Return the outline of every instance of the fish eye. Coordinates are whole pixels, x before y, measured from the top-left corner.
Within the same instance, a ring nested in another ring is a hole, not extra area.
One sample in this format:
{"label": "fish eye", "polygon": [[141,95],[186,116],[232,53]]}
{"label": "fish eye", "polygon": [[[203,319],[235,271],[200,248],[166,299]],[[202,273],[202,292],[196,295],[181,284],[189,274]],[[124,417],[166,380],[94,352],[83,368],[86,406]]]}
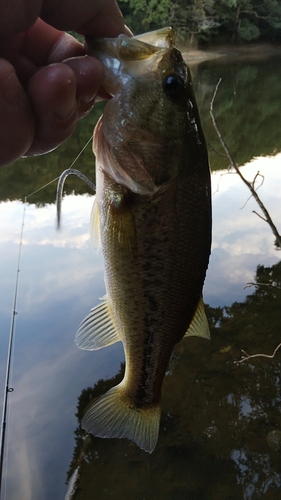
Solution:
{"label": "fish eye", "polygon": [[182,94],[185,88],[185,83],[183,79],[177,74],[168,74],[164,79],[162,83],[163,90],[167,97],[171,99],[178,99]]}

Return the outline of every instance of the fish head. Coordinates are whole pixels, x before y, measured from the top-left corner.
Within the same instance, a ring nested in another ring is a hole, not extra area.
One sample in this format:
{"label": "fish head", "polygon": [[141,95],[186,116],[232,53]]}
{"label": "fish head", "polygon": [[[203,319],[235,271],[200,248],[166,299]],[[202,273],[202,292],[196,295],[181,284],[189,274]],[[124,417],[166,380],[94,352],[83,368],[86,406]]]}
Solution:
{"label": "fish head", "polygon": [[106,106],[101,123],[97,126],[94,142],[94,151],[102,169],[118,183],[139,194],[152,194],[173,181],[179,174],[183,164],[182,158],[186,156],[188,145],[202,140],[199,118],[192,88],[190,72],[175,44],[174,33],[171,27],[133,37],[122,35],[115,39],[86,37],[86,44],[89,54],[99,59],[104,64],[105,74],[103,86],[106,92],[112,96]]}

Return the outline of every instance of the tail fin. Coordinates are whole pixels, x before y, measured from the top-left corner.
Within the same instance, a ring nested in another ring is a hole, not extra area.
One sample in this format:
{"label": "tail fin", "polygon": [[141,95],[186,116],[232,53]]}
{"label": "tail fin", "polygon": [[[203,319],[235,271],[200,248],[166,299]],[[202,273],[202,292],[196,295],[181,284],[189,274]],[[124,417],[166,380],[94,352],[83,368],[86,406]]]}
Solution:
{"label": "tail fin", "polygon": [[92,405],[86,413],[82,421],[82,427],[87,431],[98,437],[109,438],[126,438],[132,440],[142,449],[150,453],[154,450],[158,439],[161,410],[159,405],[147,408],[140,408],[136,407],[131,399],[125,394],[123,381],[117,386],[112,388],[95,402]]}

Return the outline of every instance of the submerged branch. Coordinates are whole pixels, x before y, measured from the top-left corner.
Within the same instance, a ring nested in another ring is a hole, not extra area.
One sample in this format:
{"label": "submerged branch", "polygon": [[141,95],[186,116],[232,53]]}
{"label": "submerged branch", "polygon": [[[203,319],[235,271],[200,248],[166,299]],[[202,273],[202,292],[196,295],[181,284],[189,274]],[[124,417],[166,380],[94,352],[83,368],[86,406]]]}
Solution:
{"label": "submerged branch", "polygon": [[[256,174],[252,182],[250,182],[244,177],[236,163],[221,133],[217,124],[213,109],[214,103],[219,86],[221,82],[221,77],[216,86],[210,105],[210,114],[212,119],[213,125],[218,136],[222,146],[230,162],[231,166],[239,176],[246,185],[262,211],[265,217],[258,216],[268,223],[276,239],[276,246],[281,247],[281,237],[266,208],[262,202],[260,198],[255,189],[255,182],[258,176],[260,175],[259,172]],[[255,211],[254,213],[258,215]]]}

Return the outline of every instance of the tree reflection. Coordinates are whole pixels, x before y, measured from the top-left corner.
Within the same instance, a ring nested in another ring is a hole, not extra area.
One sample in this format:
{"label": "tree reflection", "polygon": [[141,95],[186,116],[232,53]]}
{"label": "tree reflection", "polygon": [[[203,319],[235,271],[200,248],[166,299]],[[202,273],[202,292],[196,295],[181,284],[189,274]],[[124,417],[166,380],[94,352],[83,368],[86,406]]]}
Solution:
{"label": "tree reflection", "polygon": [[[68,475],[78,466],[81,476],[75,498],[81,500],[97,498],[118,500],[122,498],[146,499],[199,500],[259,499],[276,500],[280,498],[281,474],[281,396],[280,377],[281,359],[279,351],[273,359],[255,358],[237,366],[237,362],[241,357],[241,348],[251,353],[260,352],[271,353],[280,340],[281,324],[281,291],[269,286],[257,285],[255,290],[241,303],[235,302],[229,307],[217,308],[207,307],[212,337],[211,343],[197,338],[185,339],[176,347],[164,382],[162,404],[163,409],[158,444],[153,454],[149,455],[127,440],[103,439],[86,436],[79,426],[76,431],[76,446]],[[79,398],[77,415],[79,422],[91,399],[98,396],[121,379],[123,371],[123,366],[114,379],[100,381],[92,388],[84,390]],[[256,273],[256,283],[281,285],[281,261],[271,267],[258,266]]]}
{"label": "tree reflection", "polygon": [[199,66],[195,68],[194,84],[202,125],[207,143],[212,146],[209,151],[211,167],[213,171],[227,168],[225,157],[217,155],[216,151],[220,151],[220,143],[209,115],[210,103],[218,80],[222,77],[222,82],[216,102],[216,116],[219,127],[228,146],[233,155],[236,162],[239,166],[244,165],[255,157],[262,156],[272,156],[281,150],[280,120],[276,121],[280,107],[280,94],[278,89],[281,73],[280,56],[274,57],[265,57],[259,61],[252,58],[237,57],[234,53],[233,58],[221,57],[215,60],[202,62]]}
{"label": "tree reflection", "polygon": [[[194,78],[194,87],[199,108],[206,141],[216,149],[220,147],[209,114],[210,104],[216,83],[222,76],[222,85],[216,101],[216,114],[221,131],[238,165],[244,165],[254,157],[277,154],[281,149],[280,116],[279,110],[281,97],[280,92],[281,66],[279,57],[256,58],[249,61],[239,57],[222,57],[192,66]],[[105,103],[97,103],[89,115],[81,121],[72,137],[53,152],[39,157],[20,159],[8,168],[1,168],[0,173],[0,200],[22,199],[60,175],[65,169],[69,167],[93,133],[93,129],[101,113]],[[75,166],[91,179],[94,179],[94,158],[90,144]],[[32,197],[29,201],[38,204],[55,203],[56,184],[51,184]],[[66,193],[92,193],[85,184],[72,177],[68,179],[65,189]],[[212,170],[226,169],[227,165],[224,157],[219,156],[210,148],[210,161]],[[187,51],[186,59],[189,64]]]}
{"label": "tree reflection", "polygon": [[[96,104],[89,116],[80,121],[73,135],[58,148],[50,153],[45,155],[20,159],[8,167],[0,169],[0,201],[6,200],[23,199],[24,198],[59,176],[66,169],[70,166],[92,135],[94,127],[102,113],[105,103],[101,102]],[[95,177],[95,158],[92,151],[92,144],[90,143],[81,156],[75,164],[75,168],[79,169],[88,177],[94,181]],[[56,193],[56,182],[45,187],[37,193],[32,196],[28,201],[36,204],[40,206],[50,203],[55,203]],[[68,194],[74,192],[78,194],[88,193],[93,194],[91,190],[84,182],[78,181],[75,177],[71,176],[67,181],[64,191]]]}

